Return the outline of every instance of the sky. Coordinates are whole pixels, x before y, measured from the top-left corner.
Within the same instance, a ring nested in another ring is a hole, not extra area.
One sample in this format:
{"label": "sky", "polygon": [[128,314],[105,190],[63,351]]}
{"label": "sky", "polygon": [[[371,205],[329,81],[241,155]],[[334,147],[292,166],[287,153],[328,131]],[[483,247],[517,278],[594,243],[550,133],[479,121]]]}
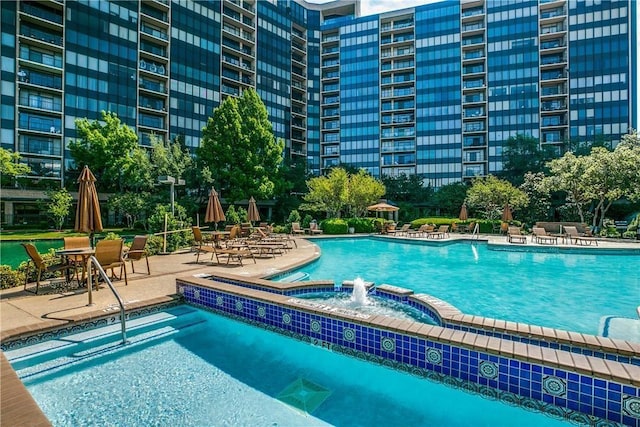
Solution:
{"label": "sky", "polygon": [[[361,16],[364,16],[381,13],[392,10],[397,10],[411,7],[424,4],[431,3],[438,0],[361,0]],[[306,0],[311,3],[325,3],[332,0]]]}

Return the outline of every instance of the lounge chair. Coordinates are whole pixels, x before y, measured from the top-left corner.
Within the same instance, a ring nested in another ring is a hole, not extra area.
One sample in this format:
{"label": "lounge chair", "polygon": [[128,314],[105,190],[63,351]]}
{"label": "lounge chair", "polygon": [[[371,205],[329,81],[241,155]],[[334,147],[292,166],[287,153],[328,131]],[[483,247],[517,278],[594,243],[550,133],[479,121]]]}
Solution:
{"label": "lounge chair", "polygon": [[533,234],[532,240],[536,243],[543,244],[557,244],[557,236],[553,236],[549,235],[545,229],[541,227],[536,227],[534,226],[532,230]]}
{"label": "lounge chair", "polygon": [[150,270],[148,258],[148,255],[145,249],[148,238],[148,236],[144,235],[139,235],[134,237],[134,239],[129,250],[125,252],[124,259],[131,262],[132,269],[132,273],[135,273],[134,265],[134,261],[138,261],[145,257],[148,273],[150,276]]}
{"label": "lounge chair", "polygon": [[435,231],[427,232],[426,235],[427,238],[434,238],[440,239],[449,237],[449,225],[442,225]]}
{"label": "lounge chair", "polygon": [[310,225],[309,230],[309,234],[313,235],[316,234],[322,234],[323,232],[323,230],[319,228],[317,222],[311,222]]}
{"label": "lounge chair", "polygon": [[416,237],[425,235],[426,233],[433,232],[434,228],[434,226],[429,224],[422,224],[418,229],[412,230],[408,230],[407,232],[407,236],[410,237]]}
{"label": "lounge chair", "polygon": [[598,245],[597,240],[593,237],[587,237],[580,234],[575,226],[564,226],[563,228],[570,243],[578,244],[583,245],[590,245],[594,242],[596,246]]}
{"label": "lounge chair", "polygon": [[196,263],[199,263],[199,257],[201,253],[211,253],[211,261],[215,255],[218,264],[220,264],[220,257],[227,257],[226,265],[232,260],[237,260],[241,266],[242,264],[242,258],[247,257],[251,258],[256,262],[252,251],[247,247],[246,243],[239,242],[235,239],[239,231],[239,226],[232,227],[230,233],[230,237],[225,248],[219,248],[214,245],[209,245],[204,242],[200,228],[196,226],[192,226],[192,231],[194,235],[194,240],[196,244],[194,247],[197,253]]}
{"label": "lounge chair", "polygon": [[406,235],[408,232],[411,226],[411,224],[409,223],[405,223],[401,228],[394,231],[394,235],[400,236],[401,235]]}
{"label": "lounge chair", "polygon": [[27,267],[26,277],[25,281],[24,290],[28,292],[32,292],[38,295],[42,273],[48,273],[65,272],[68,281],[70,279],[71,271],[75,269],[75,265],[64,262],[61,262],[54,265],[47,265],[35,246],[29,243],[22,243],[22,245],[25,249],[30,259],[33,263],[36,269],[36,287],[35,292],[28,289],[27,288],[29,273],[29,264]]}
{"label": "lounge chair", "polygon": [[[123,239],[116,239],[114,240],[101,240],[96,244],[95,253],[95,257],[98,262],[105,272],[111,269],[111,280],[117,277],[120,281],[124,270],[124,275],[125,285],[128,285],[127,275],[123,253]],[[115,277],[115,268],[120,267],[120,275]],[[93,274],[97,274],[96,270]],[[93,281],[97,284],[96,280]]]}
{"label": "lounge chair", "polygon": [[521,234],[521,231],[519,227],[511,226],[508,227],[507,236],[507,241],[510,243],[525,243],[526,245],[526,236]]}
{"label": "lounge chair", "polygon": [[305,233],[305,231],[301,228],[299,223],[297,222],[292,222],[291,225],[291,233],[294,235],[304,235]]}

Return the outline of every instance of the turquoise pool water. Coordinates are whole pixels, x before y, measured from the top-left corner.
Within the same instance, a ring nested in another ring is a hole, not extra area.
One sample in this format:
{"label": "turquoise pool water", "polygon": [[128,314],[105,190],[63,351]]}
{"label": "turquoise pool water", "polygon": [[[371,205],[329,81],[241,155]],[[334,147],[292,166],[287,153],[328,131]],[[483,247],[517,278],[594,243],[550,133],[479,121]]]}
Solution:
{"label": "turquoise pool water", "polygon": [[[14,269],[18,267],[20,263],[29,259],[25,250],[21,244],[21,242],[8,241],[0,242],[0,264],[4,265],[8,265]],[[31,241],[36,247],[40,253],[47,253],[52,248],[56,249],[64,246],[63,240],[54,239],[52,240],[45,240]]]}
{"label": "turquoise pool water", "polygon": [[118,325],[83,332],[5,353],[25,384],[54,426],[100,425],[125,426],[353,426],[556,426],[568,424],[548,416],[511,406],[337,353],[187,306],[181,306],[129,322],[131,345],[119,347]]}
{"label": "turquoise pool water", "polygon": [[418,293],[427,293],[450,303],[465,313],[598,335],[602,319],[607,316],[637,318],[636,308],[640,303],[640,255],[611,255],[543,253],[490,250],[485,243],[459,243],[442,246],[411,244],[378,239],[318,239],[313,242],[320,247],[322,255],[318,261],[299,270],[309,274],[308,280],[332,279],[339,283],[359,277],[378,285],[384,283],[411,289]]}

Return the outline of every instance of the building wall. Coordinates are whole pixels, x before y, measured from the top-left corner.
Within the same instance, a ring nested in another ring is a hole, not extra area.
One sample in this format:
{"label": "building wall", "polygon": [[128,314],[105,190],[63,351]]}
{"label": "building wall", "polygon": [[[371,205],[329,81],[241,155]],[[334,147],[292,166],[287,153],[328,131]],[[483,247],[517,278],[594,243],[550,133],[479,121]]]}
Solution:
{"label": "building wall", "polygon": [[605,2],[546,0],[441,2],[360,18],[357,2],[341,1],[319,5],[287,1],[224,0],[215,2],[191,0],[105,1],[76,1],[2,2],[2,76],[1,145],[19,152],[34,171],[29,186],[39,188],[63,185],[64,171],[73,161],[65,147],[75,136],[76,118],[99,119],[101,110],[116,112],[123,122],[135,128],[142,145],[149,145],[152,132],[162,138],[182,137],[188,147],[196,148],[208,117],[224,97],[238,95],[246,88],[256,88],[267,106],[276,136],[286,141],[286,155],[305,158],[310,172],[318,174],[339,163],[365,168],[376,176],[417,173],[433,187],[501,171],[504,140],[522,133],[554,147],[560,155],[567,140],[609,139],[614,145],[633,123],[637,101],[635,93],[636,22],[631,0],[614,0]]}

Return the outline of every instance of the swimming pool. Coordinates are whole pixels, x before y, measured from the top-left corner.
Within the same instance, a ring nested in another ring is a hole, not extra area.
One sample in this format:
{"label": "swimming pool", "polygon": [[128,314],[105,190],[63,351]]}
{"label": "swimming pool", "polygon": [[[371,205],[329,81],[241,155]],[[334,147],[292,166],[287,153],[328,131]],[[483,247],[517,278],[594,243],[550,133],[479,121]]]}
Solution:
{"label": "swimming pool", "polygon": [[551,417],[502,403],[493,395],[488,399],[405,373],[339,354],[277,334],[188,306],[179,306],[128,322],[131,345],[119,346],[118,325],[83,331],[5,353],[32,395],[55,426],[78,425],[110,425],[145,426],[149,425],[308,426],[328,425],[349,426],[449,426],[492,425],[551,426],[568,424]]}
{"label": "swimming pool", "polygon": [[605,316],[614,316],[636,318],[636,308],[640,302],[640,256],[491,250],[487,244],[467,242],[443,245],[407,243],[371,238],[314,240],[323,255],[315,262],[298,270],[309,274],[309,280],[332,279],[337,283],[357,277],[380,284],[384,283],[411,289],[416,292],[429,294],[448,302],[467,314],[513,321],[598,335]]}

